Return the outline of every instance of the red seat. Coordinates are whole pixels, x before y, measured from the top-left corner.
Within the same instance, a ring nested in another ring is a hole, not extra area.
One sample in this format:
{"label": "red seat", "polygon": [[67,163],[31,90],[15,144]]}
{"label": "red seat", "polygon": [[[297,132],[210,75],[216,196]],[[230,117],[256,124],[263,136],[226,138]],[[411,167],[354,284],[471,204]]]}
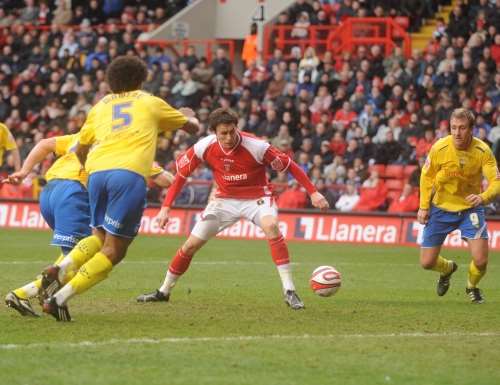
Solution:
{"label": "red seat", "polygon": [[374,164],[369,167],[369,171],[377,171],[380,178],[385,176],[386,165],[382,164]]}
{"label": "red seat", "polygon": [[390,202],[394,201],[395,200],[399,199],[400,195],[401,195],[401,191],[399,190],[389,190],[387,194],[387,197]]}
{"label": "red seat", "polygon": [[404,181],[401,179],[387,179],[385,182],[385,184],[388,190],[397,190],[401,191],[403,189],[404,185]]}
{"label": "red seat", "polygon": [[386,178],[403,179],[404,175],[404,166],[402,165],[387,165],[386,169],[385,170],[385,176]]}
{"label": "red seat", "polygon": [[406,165],[404,168],[404,175],[405,179],[408,179],[412,174],[418,166],[416,165]]}

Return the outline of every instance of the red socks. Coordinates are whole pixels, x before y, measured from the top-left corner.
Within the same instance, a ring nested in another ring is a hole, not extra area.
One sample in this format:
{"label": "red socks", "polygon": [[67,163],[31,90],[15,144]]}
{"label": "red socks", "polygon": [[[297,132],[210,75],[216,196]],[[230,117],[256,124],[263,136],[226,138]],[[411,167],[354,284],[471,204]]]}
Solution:
{"label": "red socks", "polygon": [[188,269],[191,262],[193,256],[189,256],[185,254],[182,250],[183,249],[179,249],[174,257],[171,262],[169,267],[169,271],[174,274],[177,275],[181,275]]}
{"label": "red socks", "polygon": [[279,266],[279,265],[288,264],[289,262],[289,254],[287,246],[284,239],[283,235],[281,235],[276,238],[268,240],[272,258],[275,264]]}

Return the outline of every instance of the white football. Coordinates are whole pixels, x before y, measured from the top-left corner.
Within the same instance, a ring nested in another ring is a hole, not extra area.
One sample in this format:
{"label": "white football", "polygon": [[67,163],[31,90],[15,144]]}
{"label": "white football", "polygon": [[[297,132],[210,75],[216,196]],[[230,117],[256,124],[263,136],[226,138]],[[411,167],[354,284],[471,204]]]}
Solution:
{"label": "white football", "polygon": [[330,296],[334,294],[338,291],[341,286],[341,275],[334,267],[330,266],[318,266],[313,272],[311,276],[310,282],[310,286],[313,291],[320,296],[326,297]]}

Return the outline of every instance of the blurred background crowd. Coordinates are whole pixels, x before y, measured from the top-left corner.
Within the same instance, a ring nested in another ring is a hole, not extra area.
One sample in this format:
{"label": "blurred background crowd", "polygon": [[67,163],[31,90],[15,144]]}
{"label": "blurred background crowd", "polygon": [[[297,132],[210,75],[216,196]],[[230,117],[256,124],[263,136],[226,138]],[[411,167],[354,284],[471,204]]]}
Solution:
{"label": "blurred background crowd", "polygon": [[[476,116],[474,134],[491,146],[498,161],[500,153],[500,1],[459,1],[450,13],[449,22],[439,21],[432,39],[424,51],[414,50],[408,58],[398,46],[387,56],[378,45],[361,46],[336,58],[329,52],[316,52],[314,47],[293,47],[289,51],[275,48],[271,58],[265,61],[247,52],[243,58],[245,67],[237,74],[226,49],[218,48],[210,58],[200,56],[194,47],[189,47],[178,57],[167,47],[142,45],[138,40],[191,2],[186,0],[140,1],[131,0],[87,1],[0,1],[0,121],[6,124],[14,136],[23,160],[41,138],[79,132],[90,107],[109,91],[104,77],[106,65],[115,57],[124,54],[139,55],[148,65],[150,71],[143,89],[164,99],[175,107],[188,106],[195,110],[202,126],[197,136],[189,136],[180,131],[169,137],[160,137],[156,161],[166,169],[174,171],[174,159],[199,138],[209,134],[206,123],[210,111],[217,107],[231,107],[240,115],[240,129],[263,138],[295,159],[329,201],[332,208],[343,211],[371,211],[410,212],[418,209],[418,184],[420,168],[431,145],[438,139],[448,134],[448,120],[452,109],[462,106],[473,110]],[[408,17],[410,30],[416,30],[447,1],[408,1],[299,0],[276,19],[276,25],[289,25],[291,37],[306,37],[312,25],[340,24],[348,17]],[[281,208],[307,208],[310,204],[306,194],[287,174],[270,174]],[[177,200],[177,204],[202,205],[208,199],[211,183],[211,171],[200,167]],[[2,187],[0,198],[34,198],[43,184],[43,175],[53,160],[47,159],[19,189]],[[0,172],[4,175],[13,171],[15,158],[7,151]],[[149,200],[158,203],[164,192],[151,187]],[[496,205],[490,205],[490,213],[496,213]]]}

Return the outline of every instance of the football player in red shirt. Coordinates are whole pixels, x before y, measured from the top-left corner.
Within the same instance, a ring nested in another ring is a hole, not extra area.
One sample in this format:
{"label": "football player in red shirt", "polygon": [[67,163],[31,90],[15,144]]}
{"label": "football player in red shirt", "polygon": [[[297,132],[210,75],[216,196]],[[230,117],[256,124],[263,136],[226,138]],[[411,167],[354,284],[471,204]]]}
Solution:
{"label": "football player in red shirt", "polygon": [[289,171],[309,194],[314,207],[326,210],[329,206],[327,200],[317,190],[303,170],[288,156],[265,141],[237,129],[238,118],[236,114],[228,109],[219,108],[211,113],[208,124],[215,134],[202,138],[176,160],[177,175],[165,198],[161,209],[156,219],[162,229],[168,222],[170,208],[176,197],[184,185],[188,176],[204,161],[212,170],[217,189],[214,199],[209,202],[188,238],[172,259],[163,284],[159,289],[152,293],[142,295],[137,298],[137,302],[153,302],[168,301],[173,287],[180,276],[187,270],[194,255],[210,238],[242,218],[249,220],[262,229],[268,239],[271,255],[276,265],[282,282],[285,302],[293,309],[301,309],[305,307],[297,294],[292,278],[288,249],[278,225],[278,211],[266,174],[266,166],[280,172]]}

